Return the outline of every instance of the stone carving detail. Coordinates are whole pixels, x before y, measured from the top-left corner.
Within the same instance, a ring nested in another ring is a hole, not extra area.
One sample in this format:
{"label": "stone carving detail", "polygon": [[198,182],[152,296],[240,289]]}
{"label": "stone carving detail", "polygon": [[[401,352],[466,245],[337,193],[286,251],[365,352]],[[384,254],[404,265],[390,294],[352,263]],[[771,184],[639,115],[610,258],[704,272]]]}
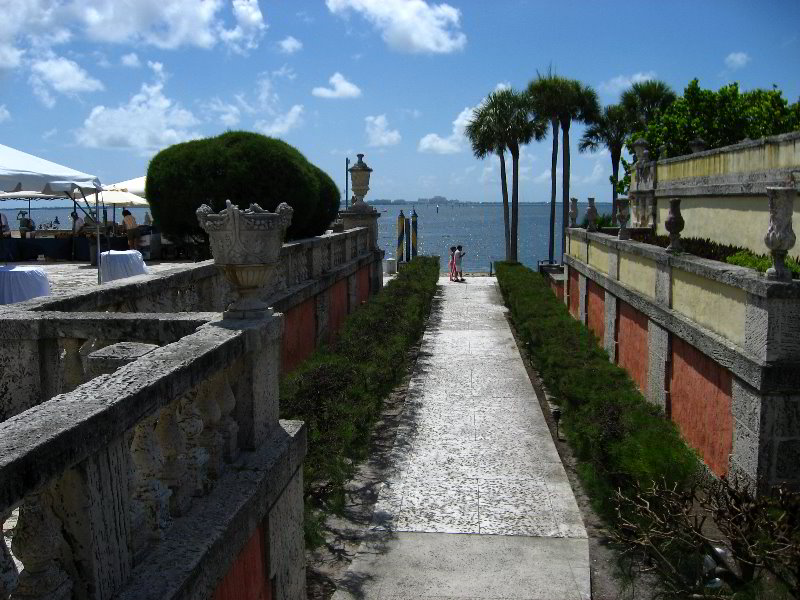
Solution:
{"label": "stone carving detail", "polygon": [[164,530],[170,525],[169,502],[171,491],[161,482],[162,471],[165,461],[156,432],[157,416],[151,416],[140,422],[134,429],[131,445],[131,455],[133,470],[131,509],[131,532],[135,555],[139,556],[150,542],[162,539]]}
{"label": "stone carving detail", "polygon": [[680,233],[684,228],[685,222],[680,211],[681,198],[674,198],[669,200],[670,206],[668,216],[664,223],[665,227],[669,234],[669,244],[665,251],[672,253],[678,253],[682,251],[680,239]]}
{"label": "stone carving detail", "polygon": [[164,461],[161,471],[160,480],[168,487],[172,493],[170,497],[170,513],[174,516],[184,515],[190,506],[193,489],[185,485],[188,469],[186,441],[185,436],[178,423],[178,402],[174,402],[160,411],[156,428],[156,433]]}
{"label": "stone carving detail", "polygon": [[17,588],[13,596],[14,600],[68,600],[72,598],[73,583],[64,568],[64,559],[69,551],[65,540],[62,535],[62,524],[52,510],[52,499],[48,491],[44,491],[28,495],[22,505],[12,544],[13,553],[25,566],[19,576]]}
{"label": "stone carving detail", "polygon": [[187,479],[184,483],[191,491],[193,496],[203,496],[208,486],[207,468],[209,459],[208,453],[201,443],[200,435],[203,429],[203,420],[196,403],[198,392],[197,387],[183,396],[179,402],[178,425],[186,440],[186,455]]}
{"label": "stone carving detail", "polygon": [[791,271],[785,267],[785,259],[789,250],[795,245],[796,237],[792,227],[792,220],[794,201],[796,190],[791,187],[767,187],[766,189],[769,199],[769,227],[764,239],[765,244],[770,251],[773,261],[773,266],[768,269],[766,273],[767,278],[787,281],[791,281]]}
{"label": "stone carving detail", "polygon": [[251,204],[248,210],[242,211],[228,200],[225,209],[218,214],[205,204],[196,210],[199,224],[209,235],[212,254],[216,263],[239,294],[239,298],[229,307],[224,316],[232,318],[252,318],[272,314],[266,304],[257,297],[271,275],[279,258],[285,231],[291,222],[293,210],[288,204],[281,203],[274,214],[266,211],[256,204]]}
{"label": "stone carving detail", "polygon": [[569,213],[570,221],[570,227],[575,228],[577,225],[578,209],[577,204],[579,199],[572,197],[574,198],[570,198],[570,209]]}
{"label": "stone carving detail", "polygon": [[617,200],[619,228],[618,235],[618,240],[630,240],[630,232],[627,226],[627,224],[629,217],[629,202],[628,198],[618,198]]}
{"label": "stone carving detail", "polygon": [[598,215],[597,210],[595,206],[595,198],[589,196],[588,201],[588,205],[586,213],[587,219],[587,231],[597,231],[597,225],[596,220]]}
{"label": "stone carving detail", "polygon": [[236,399],[231,386],[229,378],[226,374],[221,375],[222,380],[217,400],[221,415],[218,427],[223,439],[223,457],[226,462],[230,462],[235,459],[238,453],[238,425],[231,415],[236,407]]}
{"label": "stone carving detail", "polygon": [[291,262],[294,273],[293,281],[295,285],[305,282],[309,277],[308,260],[305,251],[301,248],[292,254],[292,258]]}
{"label": "stone carving detail", "polygon": [[198,437],[199,443],[206,449],[208,456],[208,473],[211,478],[216,479],[221,475],[223,460],[223,437],[219,429],[220,422],[222,417],[222,412],[218,403],[218,399],[222,392],[222,385],[221,376],[217,375],[213,379],[198,386],[196,401],[198,412],[203,422],[203,428]]}

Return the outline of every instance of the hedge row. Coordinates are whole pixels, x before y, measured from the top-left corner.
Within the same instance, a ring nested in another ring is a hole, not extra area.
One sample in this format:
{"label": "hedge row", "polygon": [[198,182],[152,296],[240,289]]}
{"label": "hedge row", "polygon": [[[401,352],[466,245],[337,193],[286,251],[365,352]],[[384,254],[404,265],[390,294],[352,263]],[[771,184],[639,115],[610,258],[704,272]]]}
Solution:
{"label": "hedge row", "polygon": [[380,292],[347,318],[334,343],[318,349],[308,360],[281,380],[281,418],[305,420],[308,433],[308,453],[304,464],[305,492],[307,511],[306,542],[311,548],[319,544],[319,514],[315,518],[314,509],[337,512],[344,506],[344,486],[354,473],[356,464],[368,457],[371,428],[380,414],[384,400],[407,372],[409,349],[421,338],[439,277],[439,257],[417,257],[407,266]]}
{"label": "hedge row", "polygon": [[579,472],[596,509],[602,515],[613,522],[615,506],[612,496],[615,490],[629,491],[638,481],[644,485],[665,478],[668,483],[687,484],[698,469],[698,458],[682,439],[673,423],[665,418],[661,410],[646,401],[624,369],[612,363],[590,330],[570,316],[563,302],[558,299],[540,275],[518,264],[497,263],[497,277],[506,303],[510,310],[516,328],[544,382],[561,406],[564,431],[579,461]]}

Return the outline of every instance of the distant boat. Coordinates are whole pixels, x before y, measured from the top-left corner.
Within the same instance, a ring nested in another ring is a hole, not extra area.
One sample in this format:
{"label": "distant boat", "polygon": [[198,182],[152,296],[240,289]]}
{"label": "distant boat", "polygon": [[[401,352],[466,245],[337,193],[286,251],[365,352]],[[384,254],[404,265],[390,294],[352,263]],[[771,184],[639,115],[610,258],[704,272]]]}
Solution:
{"label": "distant boat", "polygon": [[436,211],[438,215],[439,209],[439,205],[437,203],[436,207]]}

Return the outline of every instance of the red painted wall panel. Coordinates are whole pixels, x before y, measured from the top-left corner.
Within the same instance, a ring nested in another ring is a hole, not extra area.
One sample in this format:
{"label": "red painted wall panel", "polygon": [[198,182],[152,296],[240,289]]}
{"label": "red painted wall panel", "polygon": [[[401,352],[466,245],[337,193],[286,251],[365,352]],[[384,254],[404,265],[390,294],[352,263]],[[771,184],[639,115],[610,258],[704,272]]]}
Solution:
{"label": "red painted wall panel", "polygon": [[290,309],[285,314],[285,324],[282,343],[282,373],[288,373],[313,353],[316,345],[316,302],[314,296]]}
{"label": "red painted wall panel", "polygon": [[648,351],[648,320],[646,316],[619,299],[618,303],[619,311],[617,339],[617,361],[619,365],[626,369],[641,391],[646,394],[649,356]]}
{"label": "red painted wall panel", "polygon": [[348,290],[347,279],[342,279],[336,283],[327,291],[330,300],[329,307],[329,329],[331,339],[334,339],[343,322],[348,314]]}
{"label": "red painted wall panel", "polygon": [[357,274],[357,296],[359,305],[365,302],[369,299],[370,289],[370,266],[368,265],[360,268]]}
{"label": "red painted wall panel", "polygon": [[604,303],[605,292],[603,288],[593,281],[587,279],[587,322],[588,326],[597,337],[601,346],[603,345],[605,324]]}
{"label": "red painted wall panel", "polygon": [[228,572],[218,586],[213,596],[213,600],[271,600],[271,587],[268,578],[267,557],[262,527],[259,526],[239,554]]}
{"label": "red painted wall panel", "polygon": [[700,453],[706,463],[717,476],[727,475],[729,456],[732,450],[733,420],[731,404],[731,389],[732,377],[730,372],[694,347],[676,336],[672,336],[672,369],[669,383],[671,419],[676,423],[687,442]]}
{"label": "red painted wall panel", "polygon": [[569,312],[577,319],[579,315],[579,288],[578,271],[570,268],[569,273],[568,288]]}
{"label": "red painted wall panel", "polygon": [[552,290],[559,300],[563,301],[564,293],[564,286],[563,281],[558,281],[550,280],[549,284]]}

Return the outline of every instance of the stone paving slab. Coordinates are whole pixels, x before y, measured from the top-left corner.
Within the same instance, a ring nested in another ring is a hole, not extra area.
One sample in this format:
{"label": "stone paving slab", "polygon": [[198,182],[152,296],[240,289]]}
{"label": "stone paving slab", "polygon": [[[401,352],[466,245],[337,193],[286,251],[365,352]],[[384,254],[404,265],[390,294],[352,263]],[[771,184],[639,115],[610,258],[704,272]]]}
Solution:
{"label": "stone paving slab", "polygon": [[387,478],[382,484],[374,512],[370,542],[365,542],[349,568],[346,585],[333,598],[506,598],[589,599],[588,543],[580,512],[505,316],[505,310],[494,278],[482,277],[458,285],[441,277],[437,309],[426,330],[398,429]]}

